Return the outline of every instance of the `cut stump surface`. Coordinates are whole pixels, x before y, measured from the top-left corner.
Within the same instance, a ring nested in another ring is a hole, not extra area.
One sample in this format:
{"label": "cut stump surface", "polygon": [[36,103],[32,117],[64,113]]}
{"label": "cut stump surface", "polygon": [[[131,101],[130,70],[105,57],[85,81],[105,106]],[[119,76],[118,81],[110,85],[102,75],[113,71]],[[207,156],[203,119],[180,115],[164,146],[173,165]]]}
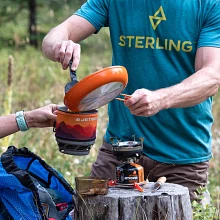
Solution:
{"label": "cut stump surface", "polygon": [[75,212],[75,219],[78,220],[192,220],[192,211],[189,193],[188,188],[175,184],[165,183],[160,189],[153,193],[151,192],[153,187],[153,183],[148,183],[143,186],[144,192],[140,192],[134,189],[109,188],[107,195],[87,196],[82,197],[78,195],[77,200],[77,206],[78,212]]}

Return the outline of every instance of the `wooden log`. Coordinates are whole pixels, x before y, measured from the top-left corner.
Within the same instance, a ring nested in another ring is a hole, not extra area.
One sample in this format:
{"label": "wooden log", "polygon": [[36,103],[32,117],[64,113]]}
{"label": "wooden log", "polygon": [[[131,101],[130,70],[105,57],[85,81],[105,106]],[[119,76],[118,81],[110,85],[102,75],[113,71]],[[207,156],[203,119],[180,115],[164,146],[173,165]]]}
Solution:
{"label": "wooden log", "polygon": [[155,192],[151,192],[153,187],[153,183],[148,183],[143,187],[145,192],[140,192],[134,189],[109,188],[108,195],[86,196],[82,196],[78,194],[76,203],[77,207],[77,211],[74,218],[76,220],[192,220],[192,209],[189,194],[188,188],[175,184],[165,183],[159,190]]}

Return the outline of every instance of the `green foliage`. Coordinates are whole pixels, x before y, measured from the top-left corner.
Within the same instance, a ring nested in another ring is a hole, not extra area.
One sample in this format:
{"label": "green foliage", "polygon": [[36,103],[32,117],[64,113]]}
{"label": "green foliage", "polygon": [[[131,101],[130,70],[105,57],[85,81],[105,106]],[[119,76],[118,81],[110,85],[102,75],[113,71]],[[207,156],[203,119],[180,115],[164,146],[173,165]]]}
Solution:
{"label": "green foliage", "polygon": [[[220,216],[220,212],[217,209],[217,208],[210,204],[203,205],[202,202],[193,201],[192,203],[193,213],[193,220],[218,220]],[[205,199],[204,193],[205,195],[206,191],[206,188],[199,187],[201,188],[198,189],[198,193],[196,193],[197,196],[200,201],[204,199]]]}
{"label": "green foliage", "polygon": [[[0,40],[0,47],[4,46],[5,48],[6,46],[15,47],[13,46],[20,47],[29,44],[30,40],[29,31],[29,15],[28,0],[19,0],[15,1],[11,0],[0,0],[0,29],[1,33]],[[43,38],[46,33],[53,27],[61,22],[66,18],[72,15],[76,11],[80,4],[80,0],[76,1],[66,0],[46,0],[48,1],[40,0],[36,0],[37,7],[36,10],[36,15],[37,35],[36,37],[40,45]]]}
{"label": "green foliage", "polygon": [[16,16],[20,13],[21,13],[23,9],[27,8],[28,2],[27,0],[19,0],[15,1],[11,0],[7,0],[5,1],[1,0],[0,14],[1,14],[0,20],[0,24],[2,24],[6,22],[15,21],[16,21]]}

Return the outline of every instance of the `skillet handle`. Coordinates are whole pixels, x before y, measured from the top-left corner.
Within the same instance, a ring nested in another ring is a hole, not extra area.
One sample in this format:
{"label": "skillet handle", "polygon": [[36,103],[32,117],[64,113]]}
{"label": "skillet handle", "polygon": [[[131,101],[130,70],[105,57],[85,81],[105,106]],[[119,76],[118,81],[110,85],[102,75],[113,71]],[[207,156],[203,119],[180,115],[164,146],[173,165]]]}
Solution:
{"label": "skillet handle", "polygon": [[73,60],[73,58],[71,58],[70,62],[69,60],[69,65],[70,75],[71,81],[77,81],[76,71],[73,71],[71,68]]}

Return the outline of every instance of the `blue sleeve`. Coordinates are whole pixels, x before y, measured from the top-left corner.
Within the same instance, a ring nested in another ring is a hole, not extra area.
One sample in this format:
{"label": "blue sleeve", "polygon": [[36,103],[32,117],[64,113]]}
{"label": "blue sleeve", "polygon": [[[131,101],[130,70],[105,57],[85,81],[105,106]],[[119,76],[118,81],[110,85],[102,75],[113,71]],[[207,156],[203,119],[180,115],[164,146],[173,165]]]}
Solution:
{"label": "blue sleeve", "polygon": [[109,0],[89,0],[84,4],[83,4],[81,8],[77,11],[74,14],[82,17],[89,21],[96,29],[98,31],[103,27],[107,27],[108,25],[108,8]]}
{"label": "blue sleeve", "polygon": [[206,11],[207,17],[206,15],[205,21],[201,30],[198,42],[198,48],[201,47],[209,47],[207,46],[214,47],[220,47],[220,1],[218,0],[216,0],[213,4],[208,6]]}

